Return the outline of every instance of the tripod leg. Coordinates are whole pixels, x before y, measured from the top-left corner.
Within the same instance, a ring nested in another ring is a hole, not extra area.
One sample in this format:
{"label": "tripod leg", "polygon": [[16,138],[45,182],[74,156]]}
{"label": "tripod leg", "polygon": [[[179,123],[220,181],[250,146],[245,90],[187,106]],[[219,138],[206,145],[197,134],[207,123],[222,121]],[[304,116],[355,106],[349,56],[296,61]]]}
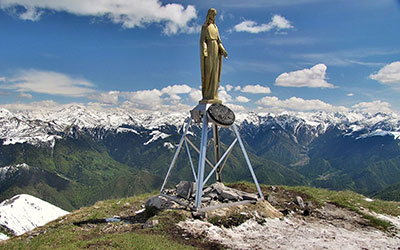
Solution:
{"label": "tripod leg", "polygon": [[201,142],[199,158],[198,175],[197,179],[195,203],[195,207],[197,210],[201,207],[201,203],[203,186],[204,172],[206,155],[207,145],[207,139],[208,125],[207,116],[205,113],[203,117],[202,127]]}
{"label": "tripod leg", "polygon": [[233,124],[232,127],[236,136],[238,140],[244,156],[245,158],[250,171],[254,182],[257,188],[260,198],[260,199],[264,199],[263,195],[261,191],[260,187],[255,174],[254,172],[251,164],[246,151],[245,149],[239,133],[235,124]]}
{"label": "tripod leg", "polygon": [[[215,163],[216,165],[220,158],[220,144],[218,126],[215,124],[213,124],[213,134],[214,144],[214,148]],[[217,182],[222,182],[221,175],[221,169],[219,166],[216,171],[216,178]]]}
{"label": "tripod leg", "polygon": [[166,183],[171,171],[175,164],[178,156],[183,144],[184,140],[185,137],[189,127],[192,121],[192,120],[189,116],[189,119],[186,126],[185,126],[182,137],[181,136],[180,142],[177,149],[176,150],[172,161],[161,188],[160,190],[160,194],[162,192],[166,184]]}

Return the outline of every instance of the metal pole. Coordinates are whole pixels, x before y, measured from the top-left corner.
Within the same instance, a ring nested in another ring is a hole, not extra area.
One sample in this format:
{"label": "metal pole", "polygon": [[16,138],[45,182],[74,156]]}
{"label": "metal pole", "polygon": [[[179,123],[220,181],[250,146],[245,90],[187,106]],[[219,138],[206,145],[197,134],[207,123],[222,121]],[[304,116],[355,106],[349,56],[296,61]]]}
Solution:
{"label": "metal pole", "polygon": [[[199,154],[200,154],[200,151],[189,138],[186,137],[186,140],[193,149]],[[206,157],[205,159],[206,163],[212,168],[210,169],[214,168],[214,166]]]}
{"label": "metal pole", "polygon": [[[233,148],[230,149],[232,150],[229,150],[228,154],[225,158],[223,163],[218,167],[220,168],[218,168],[220,172],[222,172],[224,167],[225,166],[227,161],[229,157],[232,152]],[[236,139],[237,141],[237,138]]]}
{"label": "metal pole", "polygon": [[160,194],[162,192],[169,176],[171,171],[174,166],[176,162],[176,160],[182,147],[184,139],[186,135],[188,129],[192,121],[191,117],[189,117],[189,119],[185,128],[182,136],[179,143],[177,150],[176,150],[172,161],[161,188],[160,190]]}
{"label": "metal pole", "polygon": [[197,182],[195,202],[195,208],[198,210],[201,206],[202,193],[203,185],[204,171],[206,155],[207,143],[208,123],[207,115],[204,111],[203,117],[202,128],[201,142],[199,158],[198,173]]}
{"label": "metal pole", "polygon": [[195,182],[197,182],[197,179],[193,164],[189,148],[187,143],[186,136],[185,137],[185,145],[188,155],[188,156],[190,163],[191,167]]}
{"label": "metal pole", "polygon": [[203,187],[205,185],[208,180],[212,175],[216,169],[218,169],[219,166],[222,162],[227,156],[229,154],[233,147],[236,143],[238,141],[236,137],[235,139],[232,143],[228,149],[221,158],[209,174],[203,183]]}
{"label": "metal pole", "polygon": [[257,188],[259,195],[261,199],[264,199],[263,195],[261,191],[260,187],[255,174],[253,170],[252,166],[249,160],[247,153],[245,149],[239,133],[235,124],[232,125],[232,126],[238,140],[244,156],[245,158],[250,171],[254,182]]}
{"label": "metal pole", "polygon": [[[220,143],[219,139],[218,126],[215,124],[213,124],[213,132],[214,146],[214,150],[215,163],[216,165],[220,158]],[[216,175],[216,180],[217,182],[221,182],[221,172],[220,168],[217,168]]]}

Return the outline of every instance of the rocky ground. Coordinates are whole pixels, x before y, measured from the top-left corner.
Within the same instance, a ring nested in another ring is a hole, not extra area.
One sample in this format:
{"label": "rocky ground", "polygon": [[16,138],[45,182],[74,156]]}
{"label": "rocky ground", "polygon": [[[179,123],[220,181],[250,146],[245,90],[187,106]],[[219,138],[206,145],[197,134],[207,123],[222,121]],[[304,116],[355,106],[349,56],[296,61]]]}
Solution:
{"label": "rocky ground", "polygon": [[[326,203],[322,206],[313,204],[312,199],[304,193],[287,190],[281,187],[269,186],[266,195],[267,201],[260,201],[255,204],[247,204],[208,210],[202,218],[198,219],[190,218],[178,223],[178,227],[184,230],[186,234],[195,237],[205,236],[209,240],[220,244],[231,249],[400,249],[400,240],[396,234],[400,229],[400,219],[392,216],[378,214],[368,211],[364,208],[364,212],[392,223],[390,230],[382,231],[371,225],[370,221],[359,213],[332,203]],[[220,183],[215,183],[205,190],[203,199],[205,206],[214,206],[223,203],[230,203],[255,198],[250,193],[227,187]],[[179,183],[176,190],[169,190],[169,194],[183,201],[187,199],[188,204],[192,205],[194,197],[191,186],[187,183]],[[246,189],[245,187],[238,185],[232,185],[240,189]]]}
{"label": "rocky ground", "polygon": [[306,217],[295,214],[289,215],[283,218],[266,218],[262,224],[253,218],[246,221],[238,226],[229,228],[214,225],[206,221],[189,219],[178,224],[182,229],[195,235],[204,235],[210,240],[221,244],[231,249],[397,249],[400,245],[400,239],[389,235],[372,227],[365,226],[359,216],[353,212],[332,205],[328,205],[317,212],[324,217],[314,216]]}

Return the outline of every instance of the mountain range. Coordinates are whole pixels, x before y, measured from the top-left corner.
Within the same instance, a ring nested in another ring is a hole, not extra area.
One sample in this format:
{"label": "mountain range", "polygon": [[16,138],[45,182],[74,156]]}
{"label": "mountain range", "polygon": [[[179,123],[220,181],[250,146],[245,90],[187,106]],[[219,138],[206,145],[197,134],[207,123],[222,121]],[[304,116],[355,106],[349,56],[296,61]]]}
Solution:
{"label": "mountain range", "polygon": [[[21,193],[29,193],[67,210],[91,204],[98,200],[126,196],[151,191],[159,188],[166,173],[181,135],[183,124],[190,112],[130,112],[120,109],[99,110],[79,105],[72,105],[60,110],[11,111],[0,108],[0,201]],[[400,176],[400,116],[394,113],[365,113],[352,111],[348,112],[268,113],[236,113],[236,122],[259,182],[267,184],[308,185],[338,190],[349,189],[370,196],[399,200]],[[223,172],[223,181],[230,182],[241,180],[252,180],[239,147],[235,146]],[[193,180],[187,153],[183,150],[171,175],[169,186],[182,179]],[[220,134],[223,152],[229,146],[234,137],[230,129],[222,128]],[[188,136],[194,144],[200,145],[200,129],[198,125],[192,125]],[[213,161],[212,141],[209,139],[208,158]],[[197,164],[196,151],[191,149],[193,164]]]}

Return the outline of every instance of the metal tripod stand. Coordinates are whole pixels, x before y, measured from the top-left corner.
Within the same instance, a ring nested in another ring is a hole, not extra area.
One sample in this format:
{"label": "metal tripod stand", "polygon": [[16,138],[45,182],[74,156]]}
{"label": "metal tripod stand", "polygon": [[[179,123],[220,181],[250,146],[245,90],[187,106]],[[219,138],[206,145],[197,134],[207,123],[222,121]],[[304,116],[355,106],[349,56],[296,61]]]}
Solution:
{"label": "metal tripod stand", "polygon": [[[183,133],[161,188],[160,193],[162,194],[165,186],[178,157],[184,143],[188,155],[190,164],[196,185],[196,192],[194,209],[198,211],[201,207],[201,201],[204,186],[214,173],[215,171],[217,181],[221,181],[221,173],[232,150],[238,141],[242,151],[251,174],[258,191],[259,199],[264,199],[263,195],[244,146],[237,128],[233,122],[229,127],[233,132],[236,137],[222,156],[220,158],[220,143],[218,131],[218,126],[221,126],[210,118],[207,112],[210,104],[200,104],[191,111],[191,114],[185,122]],[[194,123],[198,123],[202,124],[200,150],[190,140],[187,135],[190,126]],[[206,157],[208,136],[209,123],[211,123],[213,127],[214,147],[215,165],[210,162]],[[196,175],[188,144],[199,154],[198,170]],[[205,168],[206,163],[213,168],[206,178],[204,178]]]}

